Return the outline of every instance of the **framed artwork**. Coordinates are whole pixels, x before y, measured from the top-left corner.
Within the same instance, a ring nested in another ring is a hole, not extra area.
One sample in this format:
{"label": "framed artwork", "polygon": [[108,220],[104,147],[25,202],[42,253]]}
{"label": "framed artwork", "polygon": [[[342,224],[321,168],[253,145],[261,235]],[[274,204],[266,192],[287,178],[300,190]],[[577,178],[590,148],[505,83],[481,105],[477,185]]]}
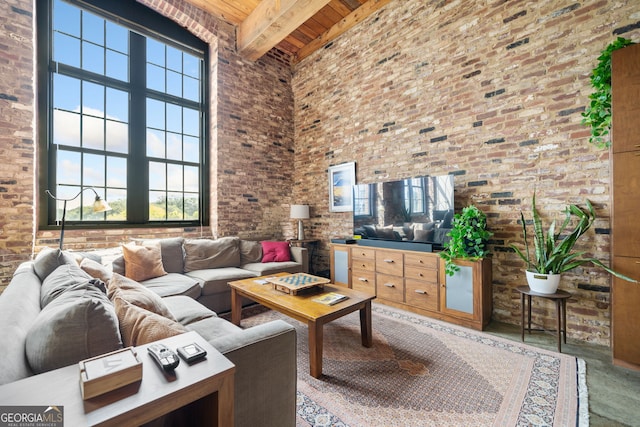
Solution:
{"label": "framed artwork", "polygon": [[329,167],[329,203],[331,212],[346,212],[354,210],[352,201],[353,195],[353,185],[355,185],[355,162],[346,163]]}

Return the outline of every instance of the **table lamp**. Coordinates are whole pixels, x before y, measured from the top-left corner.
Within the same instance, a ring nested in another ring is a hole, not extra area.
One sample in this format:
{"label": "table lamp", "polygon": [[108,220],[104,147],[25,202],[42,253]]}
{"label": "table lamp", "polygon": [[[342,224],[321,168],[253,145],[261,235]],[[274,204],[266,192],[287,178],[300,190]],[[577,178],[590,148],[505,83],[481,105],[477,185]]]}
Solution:
{"label": "table lamp", "polygon": [[59,198],[54,195],[48,190],[45,191],[51,198],[57,201],[63,201],[63,211],[61,223],[61,232],[60,236],[59,249],[62,250],[63,246],[64,233],[65,227],[65,222],[67,202],[74,200],[80,196],[83,192],[89,189],[93,191],[95,195],[95,199],[93,205],[93,212],[96,213],[103,212],[111,210],[111,208],[105,200],[101,199],[93,187],[87,187],[78,192],[74,197],[67,199]]}
{"label": "table lamp", "polygon": [[304,231],[302,220],[309,218],[309,205],[291,205],[290,216],[291,219],[298,219],[298,240],[305,240]]}

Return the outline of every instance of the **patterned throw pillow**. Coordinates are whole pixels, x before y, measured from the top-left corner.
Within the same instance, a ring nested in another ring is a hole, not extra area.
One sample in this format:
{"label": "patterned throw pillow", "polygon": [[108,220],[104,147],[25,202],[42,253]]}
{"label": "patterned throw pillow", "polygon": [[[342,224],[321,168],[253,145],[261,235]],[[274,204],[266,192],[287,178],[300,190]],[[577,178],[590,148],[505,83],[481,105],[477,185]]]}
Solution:
{"label": "patterned throw pillow", "polygon": [[113,301],[118,319],[123,342],[125,346],[136,346],[152,342],[187,332],[187,330],[184,326],[177,322],[132,304],[116,293]]}
{"label": "patterned throw pillow", "polygon": [[161,254],[161,249],[159,241],[151,244],[142,246],[142,245],[131,244],[123,245],[122,247],[125,264],[125,276],[136,281],[142,281],[153,278],[163,276],[167,274],[163,266]]}
{"label": "patterned throw pillow", "polygon": [[88,274],[93,277],[99,279],[104,282],[108,283],[112,276],[112,274],[107,267],[96,261],[89,258],[83,258],[80,263],[80,268]]}
{"label": "patterned throw pillow", "polygon": [[116,273],[114,273],[112,278],[109,282],[107,293],[112,302],[116,295],[132,304],[140,307],[174,321],[177,321],[160,296],[140,283]]}

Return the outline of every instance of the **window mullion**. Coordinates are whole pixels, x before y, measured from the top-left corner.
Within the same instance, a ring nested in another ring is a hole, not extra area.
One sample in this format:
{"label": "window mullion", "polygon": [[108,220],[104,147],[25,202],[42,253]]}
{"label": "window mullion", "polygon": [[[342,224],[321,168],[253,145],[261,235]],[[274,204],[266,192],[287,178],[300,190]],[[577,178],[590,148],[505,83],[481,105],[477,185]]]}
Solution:
{"label": "window mullion", "polygon": [[130,156],[128,162],[128,175],[127,221],[134,223],[146,223],[149,218],[149,208],[148,199],[149,191],[148,162],[146,157],[146,41],[144,37],[130,31],[130,80],[131,84],[130,107]]}

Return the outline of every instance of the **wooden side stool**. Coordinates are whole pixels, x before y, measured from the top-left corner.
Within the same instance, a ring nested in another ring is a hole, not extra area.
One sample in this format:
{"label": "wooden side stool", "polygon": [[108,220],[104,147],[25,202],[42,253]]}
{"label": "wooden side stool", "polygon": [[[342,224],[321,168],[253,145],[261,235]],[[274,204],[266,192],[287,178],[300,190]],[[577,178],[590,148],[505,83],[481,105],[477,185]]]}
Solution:
{"label": "wooden side stool", "polygon": [[561,336],[566,345],[566,301],[572,296],[569,292],[562,290],[558,290],[552,294],[547,294],[535,292],[530,289],[529,286],[520,286],[515,289],[521,294],[521,341],[524,342],[525,320],[525,295],[528,308],[527,327],[529,334],[531,333],[531,302],[532,296],[540,297],[552,300],[554,301],[556,306],[557,326],[557,346],[558,352],[561,352]]}

